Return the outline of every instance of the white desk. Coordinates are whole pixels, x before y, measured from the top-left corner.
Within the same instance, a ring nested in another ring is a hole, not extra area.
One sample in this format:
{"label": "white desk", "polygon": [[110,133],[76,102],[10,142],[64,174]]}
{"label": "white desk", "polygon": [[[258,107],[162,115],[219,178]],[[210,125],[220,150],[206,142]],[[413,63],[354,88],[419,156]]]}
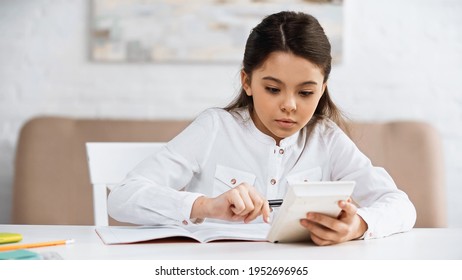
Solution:
{"label": "white desk", "polygon": [[223,242],[202,244],[194,242],[163,242],[121,245],[105,245],[100,239],[96,233],[93,226],[55,226],[33,225],[0,225],[0,232],[17,232],[23,235],[23,243],[39,242],[72,238],[76,240],[75,244],[70,245],[36,248],[31,250],[38,252],[55,251],[65,259],[164,259],[213,259],[218,260],[231,259],[235,260],[246,259],[283,259],[287,260],[316,259],[320,260],[331,259],[349,259],[356,260],[377,259],[381,260],[392,259],[400,260],[407,259],[455,259],[462,260],[462,228],[454,229],[414,229],[407,233],[398,234],[381,239],[353,241],[332,246],[320,247],[310,243],[290,244],[275,244],[264,242]]}

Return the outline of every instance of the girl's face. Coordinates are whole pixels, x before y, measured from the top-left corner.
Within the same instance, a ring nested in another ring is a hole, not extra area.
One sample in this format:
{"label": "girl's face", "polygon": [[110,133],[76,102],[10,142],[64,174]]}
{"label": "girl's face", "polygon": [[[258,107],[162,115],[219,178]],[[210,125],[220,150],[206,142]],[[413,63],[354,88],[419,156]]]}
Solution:
{"label": "girl's face", "polygon": [[257,128],[264,133],[274,138],[278,145],[282,139],[292,135],[303,128],[306,125],[313,115],[326,86],[323,82],[324,77],[321,71],[316,65],[305,59],[290,53],[282,52],[273,52],[267,59],[261,67],[254,70],[249,84],[249,77],[243,70],[241,73],[241,79],[243,87],[247,95],[253,97],[254,109],[251,116]]}

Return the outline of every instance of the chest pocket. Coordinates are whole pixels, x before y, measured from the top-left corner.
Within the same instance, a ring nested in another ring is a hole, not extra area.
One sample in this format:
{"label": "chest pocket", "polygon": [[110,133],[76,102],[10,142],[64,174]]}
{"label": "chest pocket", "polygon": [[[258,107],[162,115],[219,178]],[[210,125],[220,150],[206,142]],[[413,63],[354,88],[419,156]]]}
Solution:
{"label": "chest pocket", "polygon": [[287,182],[289,185],[306,182],[310,182],[321,181],[322,177],[322,171],[320,167],[317,167],[301,171],[291,174],[287,175]]}
{"label": "chest pocket", "polygon": [[255,182],[256,177],[254,174],[236,169],[220,165],[217,165],[215,173],[215,177],[213,189],[213,193],[214,197],[215,197],[235,187],[244,182],[249,184],[253,186]]}

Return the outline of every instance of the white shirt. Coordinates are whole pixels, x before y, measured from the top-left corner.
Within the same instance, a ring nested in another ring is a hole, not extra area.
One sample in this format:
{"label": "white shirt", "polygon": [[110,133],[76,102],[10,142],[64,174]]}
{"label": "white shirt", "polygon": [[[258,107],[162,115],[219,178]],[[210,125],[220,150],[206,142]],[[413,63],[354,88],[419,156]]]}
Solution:
{"label": "white shirt", "polygon": [[372,166],[370,161],[355,145],[336,124],[329,120],[324,120],[318,123],[309,135],[306,128],[282,140],[278,146],[273,138],[261,132],[254,124],[247,110],[230,113],[222,109],[208,109],[201,114],[182,132],[157,153],[147,158],[128,174],[125,180],[111,191],[108,200],[108,212],[116,220],[144,225],[181,223],[188,224],[193,203],[200,196],[215,197],[243,182],[251,183],[266,199],[278,199],[284,197],[289,183],[304,181],[330,181],[349,180],[356,181],[356,187],[351,197],[358,206],[358,213],[369,226],[364,238],[375,238],[409,230],[413,227],[416,217],[415,209],[405,193],[398,189],[392,179],[384,169]]}

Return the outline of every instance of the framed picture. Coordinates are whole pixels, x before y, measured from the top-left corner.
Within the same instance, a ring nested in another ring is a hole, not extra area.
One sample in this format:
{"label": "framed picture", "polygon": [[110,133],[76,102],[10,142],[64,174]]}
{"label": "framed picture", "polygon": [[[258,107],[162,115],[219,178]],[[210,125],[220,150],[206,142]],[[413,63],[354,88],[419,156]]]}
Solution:
{"label": "framed picture", "polygon": [[285,10],[302,11],[313,15],[319,20],[331,42],[334,63],[341,60],[342,52],[342,11],[343,1],[285,0],[198,0],[191,1],[170,0],[92,0],[91,5],[90,42],[90,56],[93,61],[102,62],[194,62],[241,63],[246,40],[252,28],[260,22],[266,15]]}

